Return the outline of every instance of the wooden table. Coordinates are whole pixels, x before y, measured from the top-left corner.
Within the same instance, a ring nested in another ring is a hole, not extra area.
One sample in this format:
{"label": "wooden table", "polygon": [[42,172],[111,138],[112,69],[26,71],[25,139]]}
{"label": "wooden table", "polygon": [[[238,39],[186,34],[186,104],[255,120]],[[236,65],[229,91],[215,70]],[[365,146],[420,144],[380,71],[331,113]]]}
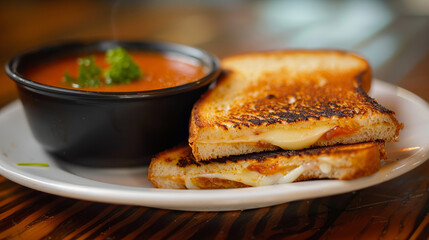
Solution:
{"label": "wooden table", "polygon": [[[0,239],[159,239],[163,238],[176,239],[334,239],[427,239],[429,235],[429,161],[414,170],[391,181],[358,191],[327,197],[297,201],[260,209],[242,211],[201,213],[163,210],[143,207],[119,205],[91,202],[65,198],[40,192],[18,185],[0,176]],[[10,57],[25,49],[47,43],[52,40],[106,38],[114,37],[103,27],[108,19],[103,14],[110,11],[111,5],[92,1],[77,1],[62,3],[27,1],[23,4],[12,1],[1,6],[2,26],[10,38],[3,37],[1,41],[3,49],[0,60],[4,62]],[[133,7],[121,6],[127,10],[117,11],[124,16],[118,18],[119,32],[114,33],[125,39],[139,39],[151,36],[155,39],[168,40],[175,39],[181,42],[204,47],[221,56],[245,49],[236,49],[243,40],[228,32],[228,25],[224,23],[216,23],[211,31],[203,33],[206,38],[188,38],[174,31],[182,26],[178,22],[173,29],[167,28],[175,18],[162,6],[148,10],[141,16],[136,14]],[[429,101],[429,51],[424,50],[418,61],[406,61],[413,63],[406,69],[408,73],[400,78],[398,85],[410,90]],[[186,5],[177,7],[180,11],[173,14],[187,16],[191,15],[195,17],[193,24],[200,24],[211,19],[203,16],[220,14],[211,8],[201,6],[198,11]],[[3,73],[0,77],[0,107],[17,97],[13,85]],[[156,15],[155,22],[140,30],[138,37],[131,23],[142,18],[146,21]],[[239,25],[242,19],[252,20],[250,10],[225,20]],[[393,59],[374,71],[379,76],[390,71]],[[21,32],[16,27],[31,23],[38,20],[38,28],[26,28],[26,32]],[[244,48],[250,49],[259,42],[261,38],[253,38],[244,43]],[[36,10],[44,13],[48,18],[40,18],[29,13]],[[273,42],[279,42],[279,34],[271,34],[269,40]],[[67,8],[61,15],[54,15],[58,7]],[[15,21],[15,29],[3,21]],[[215,30],[225,34],[216,35]],[[54,20],[48,16],[57,16]],[[217,41],[207,41],[213,38]],[[400,61],[405,62],[401,56]]]}

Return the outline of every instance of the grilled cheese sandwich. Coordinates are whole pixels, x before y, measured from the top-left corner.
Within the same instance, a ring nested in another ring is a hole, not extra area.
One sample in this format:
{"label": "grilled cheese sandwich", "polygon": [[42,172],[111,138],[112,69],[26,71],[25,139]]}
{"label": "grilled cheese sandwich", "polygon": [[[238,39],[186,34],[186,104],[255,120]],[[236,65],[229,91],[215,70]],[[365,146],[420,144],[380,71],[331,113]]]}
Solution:
{"label": "grilled cheese sandwich", "polygon": [[343,179],[354,179],[372,174],[380,168],[380,161],[385,158],[384,142],[369,142],[347,145],[340,145],[295,151],[291,150],[287,151],[280,150],[267,153],[257,153],[197,162],[193,156],[189,146],[184,145],[161,153],[153,159],[149,169],[149,179],[155,187],[164,188],[193,189],[247,187],[254,187],[288,183],[316,178]]}
{"label": "grilled cheese sandwich", "polygon": [[153,158],[149,168],[149,179],[157,188],[197,189],[255,187],[314,179],[355,179],[373,174],[379,169],[381,160],[385,158],[385,141],[396,141],[402,126],[396,119],[393,112],[380,105],[366,94],[371,84],[371,73],[368,62],[350,52],[323,51],[281,51],[245,54],[226,58],[221,62],[225,72],[216,87],[205,93],[194,106],[191,117],[189,144],[165,151]]}
{"label": "grilled cheese sandwich", "polygon": [[337,144],[347,144],[378,140],[395,141],[402,127],[395,118],[393,112],[380,105],[365,92],[369,87],[371,80],[371,72],[367,62],[354,54],[336,51],[278,51],[246,54],[235,56],[222,60],[222,66],[225,70],[225,73],[215,88],[206,93],[194,106],[190,122],[190,134],[189,143],[197,161],[278,149],[295,150],[317,146],[327,146]]}

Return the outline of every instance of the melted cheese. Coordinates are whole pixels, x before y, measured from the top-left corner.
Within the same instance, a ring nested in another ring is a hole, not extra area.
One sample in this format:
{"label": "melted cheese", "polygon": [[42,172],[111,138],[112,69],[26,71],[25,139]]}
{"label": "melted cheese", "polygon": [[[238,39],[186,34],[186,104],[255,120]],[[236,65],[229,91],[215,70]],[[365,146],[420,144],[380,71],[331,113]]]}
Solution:
{"label": "melted cheese", "polygon": [[199,189],[199,187],[195,185],[192,181],[192,178],[190,177],[186,177],[185,180],[185,187],[188,189]]}
{"label": "melted cheese", "polygon": [[306,170],[304,166],[299,166],[278,180],[278,183],[281,184],[286,183],[290,183],[294,181]]}
{"label": "melted cheese", "polygon": [[191,189],[199,188],[194,184],[192,182],[192,178],[204,177],[205,178],[215,178],[228,180],[238,182],[245,184],[249,186],[264,186],[277,184],[290,183],[296,180],[306,169],[304,166],[300,166],[291,171],[284,175],[282,173],[278,173],[271,175],[264,175],[259,173],[255,171],[245,171],[240,174],[223,173],[219,173],[201,174],[191,176],[186,178],[185,183],[186,188]]}
{"label": "melted cheese", "polygon": [[326,174],[329,174],[330,173],[332,168],[330,164],[326,163],[321,163],[319,167],[322,172]]}
{"label": "melted cheese", "polygon": [[219,140],[215,139],[201,140],[197,140],[198,143],[209,143],[213,144],[220,143],[253,143],[262,142],[271,144],[279,147],[286,150],[297,150],[301,149],[306,148],[312,145],[324,134],[333,128],[334,126],[327,125],[325,126],[313,127],[309,129],[275,129],[262,133],[258,135],[246,136],[239,137],[234,139],[225,139]]}
{"label": "melted cheese", "polygon": [[274,130],[261,134],[262,140],[263,141],[287,150],[297,150],[305,148],[310,146],[316,142],[322,135],[332,129],[332,126],[321,126],[316,128],[296,130],[288,130],[280,129]]}
{"label": "melted cheese", "polygon": [[[252,187],[273,185],[278,184],[292,183],[297,179],[307,170],[318,166],[312,166],[315,164],[308,164],[306,165],[302,165],[285,174],[280,172],[275,174],[269,175],[264,175],[259,173],[255,171],[244,171],[239,174],[225,173],[216,173],[198,174],[186,177],[185,182],[186,188],[191,189],[199,189],[192,181],[193,178],[203,177],[206,178],[215,178],[228,180],[237,182],[245,184]],[[331,170],[331,165],[327,163],[323,163],[319,165],[320,172],[321,171],[324,173],[329,173]]]}

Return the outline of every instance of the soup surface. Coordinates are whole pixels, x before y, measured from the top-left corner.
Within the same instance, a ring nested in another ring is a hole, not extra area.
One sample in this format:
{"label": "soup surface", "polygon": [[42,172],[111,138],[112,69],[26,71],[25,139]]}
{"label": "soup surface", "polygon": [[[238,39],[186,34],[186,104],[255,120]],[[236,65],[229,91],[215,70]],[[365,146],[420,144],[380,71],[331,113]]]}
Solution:
{"label": "soup surface", "polygon": [[[168,88],[181,85],[195,81],[206,74],[205,69],[195,61],[182,57],[170,55],[163,55],[158,53],[144,52],[128,52],[132,57],[134,62],[139,66],[142,72],[142,77],[136,80],[126,84],[106,85],[89,88],[74,88],[64,80],[64,74],[67,72],[74,77],[78,75],[78,71],[77,56],[64,58],[35,66],[24,74],[25,78],[44,84],[57,87],[83,90],[101,92],[129,92],[153,90],[157,89]],[[95,63],[103,69],[107,69],[110,65],[106,62],[104,53],[95,53],[90,55],[95,56]]]}

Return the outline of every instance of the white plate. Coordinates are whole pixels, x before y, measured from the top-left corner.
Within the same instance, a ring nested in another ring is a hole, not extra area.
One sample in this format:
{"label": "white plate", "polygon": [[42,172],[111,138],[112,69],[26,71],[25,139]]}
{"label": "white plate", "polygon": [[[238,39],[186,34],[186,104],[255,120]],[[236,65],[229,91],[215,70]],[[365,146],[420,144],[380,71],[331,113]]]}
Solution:
{"label": "white plate", "polygon": [[[26,121],[20,102],[16,102],[4,108],[0,113],[0,174],[13,181],[28,187],[45,192],[67,197],[93,201],[122,204],[126,204],[169,209],[196,211],[217,211],[249,209],[274,205],[291,201],[320,197],[348,192],[367,187],[386,181],[405,173],[420,165],[428,158],[429,146],[429,107],[427,103],[415,95],[401,88],[379,81],[375,80],[370,95],[374,97],[383,105],[395,111],[399,120],[405,124],[405,129],[400,133],[400,142],[388,144],[388,157],[393,160],[397,160],[386,165],[378,172],[372,176],[350,181],[330,180],[321,180],[252,188],[217,190],[180,190],[154,189],[147,180],[147,168],[98,169],[73,165],[55,161],[43,151],[32,135]],[[31,167],[17,166],[17,162],[42,162],[49,163],[50,167]]]}

